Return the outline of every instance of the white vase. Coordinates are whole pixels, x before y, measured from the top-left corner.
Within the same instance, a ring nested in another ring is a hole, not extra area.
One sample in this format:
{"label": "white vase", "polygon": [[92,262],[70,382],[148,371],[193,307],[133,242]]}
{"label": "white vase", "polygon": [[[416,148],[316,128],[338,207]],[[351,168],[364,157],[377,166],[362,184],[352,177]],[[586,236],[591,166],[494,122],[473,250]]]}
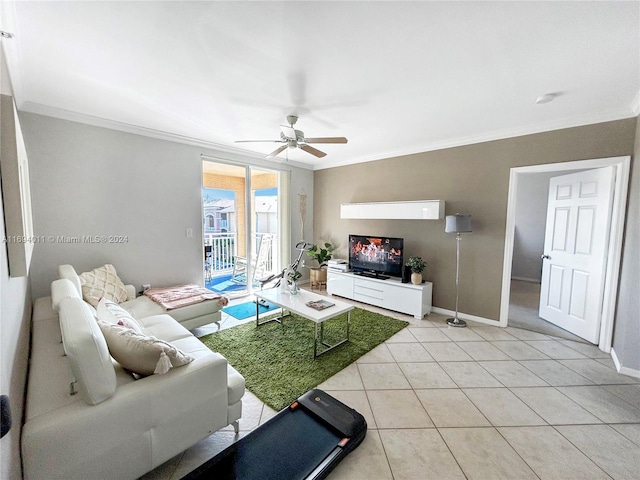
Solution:
{"label": "white vase", "polygon": [[411,276],[411,283],[415,285],[420,285],[422,282],[422,274],[420,273],[412,273]]}
{"label": "white vase", "polygon": [[291,284],[290,291],[290,295],[294,296],[299,294],[299,289],[297,281],[293,281]]}

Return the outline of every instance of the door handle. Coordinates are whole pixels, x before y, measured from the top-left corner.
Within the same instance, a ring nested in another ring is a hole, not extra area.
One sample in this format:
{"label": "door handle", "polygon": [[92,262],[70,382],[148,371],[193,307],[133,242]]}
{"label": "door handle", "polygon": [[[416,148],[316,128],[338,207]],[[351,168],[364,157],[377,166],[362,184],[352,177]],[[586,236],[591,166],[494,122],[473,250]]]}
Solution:
{"label": "door handle", "polygon": [[543,254],[541,255],[541,259],[545,260],[544,259],[550,260],[552,258],[548,255]]}

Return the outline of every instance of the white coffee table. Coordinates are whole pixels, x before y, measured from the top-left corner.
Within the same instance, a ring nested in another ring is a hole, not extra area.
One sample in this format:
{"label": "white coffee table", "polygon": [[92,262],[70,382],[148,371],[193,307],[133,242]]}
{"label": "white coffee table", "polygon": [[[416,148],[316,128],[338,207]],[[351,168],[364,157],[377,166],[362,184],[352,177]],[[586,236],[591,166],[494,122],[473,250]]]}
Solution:
{"label": "white coffee table", "polygon": [[[298,295],[292,295],[288,292],[282,291],[277,288],[265,291],[253,292],[257,299],[263,299],[278,306],[283,309],[283,315],[260,323],[258,314],[259,310],[259,306],[256,301],[256,327],[272,321],[281,322],[284,316],[284,311],[288,311],[296,314],[315,323],[314,330],[314,358],[348,341],[349,339],[350,313],[354,306],[341,301],[323,296],[304,290],[300,290]],[[324,321],[347,312],[346,334],[345,338],[332,345],[327,344],[324,340]],[[307,302],[319,300],[327,300],[335,305],[321,310],[317,310],[306,305]],[[325,348],[318,353],[318,340]],[[318,332],[318,325],[320,325],[320,332]]]}

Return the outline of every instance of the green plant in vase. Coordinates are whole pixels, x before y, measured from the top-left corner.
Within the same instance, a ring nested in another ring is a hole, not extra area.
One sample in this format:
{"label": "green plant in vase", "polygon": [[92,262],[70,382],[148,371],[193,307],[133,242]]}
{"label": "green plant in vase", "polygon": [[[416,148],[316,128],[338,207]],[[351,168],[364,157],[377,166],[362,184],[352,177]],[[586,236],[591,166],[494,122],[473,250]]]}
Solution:
{"label": "green plant in vase", "polygon": [[310,279],[311,287],[319,287],[326,284],[327,278],[326,268],[323,268],[332,257],[332,253],[335,248],[329,243],[325,241],[324,247],[314,244],[311,249],[307,251],[307,255],[315,259],[320,266],[316,268],[310,268]]}
{"label": "green plant in vase", "polygon": [[325,241],[324,247],[314,244],[310,250],[306,252],[308,256],[312,257],[318,262],[320,267],[325,266],[332,257],[332,253],[335,248],[329,243]]}
{"label": "green plant in vase", "polygon": [[406,265],[410,268],[412,273],[411,278],[411,283],[417,285],[422,284],[422,274],[428,265],[424,262],[422,258],[418,256],[414,256],[407,259]]}

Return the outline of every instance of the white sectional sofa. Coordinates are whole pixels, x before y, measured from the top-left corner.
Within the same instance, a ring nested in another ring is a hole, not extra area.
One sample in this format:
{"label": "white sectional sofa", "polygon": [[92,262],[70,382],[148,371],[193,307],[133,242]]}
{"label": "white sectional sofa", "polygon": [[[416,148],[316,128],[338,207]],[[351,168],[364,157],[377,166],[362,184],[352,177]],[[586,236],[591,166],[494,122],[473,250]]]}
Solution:
{"label": "white sectional sofa", "polygon": [[134,479],[153,469],[219,429],[233,423],[237,433],[245,387],[244,378],[228,364],[223,356],[210,350],[171,316],[162,314],[136,318],[143,333],[170,343],[194,359],[188,364],[170,369],[167,373],[136,378],[111,358],[93,307],[83,300],[76,286],[68,278],[52,282],[52,296],[37,299],[34,304],[32,322],[32,341],[25,416],[21,445],[25,480],[52,479]]}
{"label": "white sectional sofa", "polygon": [[[136,296],[136,288],[132,285],[124,285],[128,295],[126,301],[120,304],[126,309],[129,310],[136,319],[164,313],[167,313],[189,330],[212,323],[216,323],[219,329],[219,323],[221,319],[221,310],[224,305],[218,299],[214,299],[168,311],[161,306],[145,296]],[[81,280],[72,265],[60,265],[58,268],[58,279],[69,279],[82,295],[82,289]]]}

